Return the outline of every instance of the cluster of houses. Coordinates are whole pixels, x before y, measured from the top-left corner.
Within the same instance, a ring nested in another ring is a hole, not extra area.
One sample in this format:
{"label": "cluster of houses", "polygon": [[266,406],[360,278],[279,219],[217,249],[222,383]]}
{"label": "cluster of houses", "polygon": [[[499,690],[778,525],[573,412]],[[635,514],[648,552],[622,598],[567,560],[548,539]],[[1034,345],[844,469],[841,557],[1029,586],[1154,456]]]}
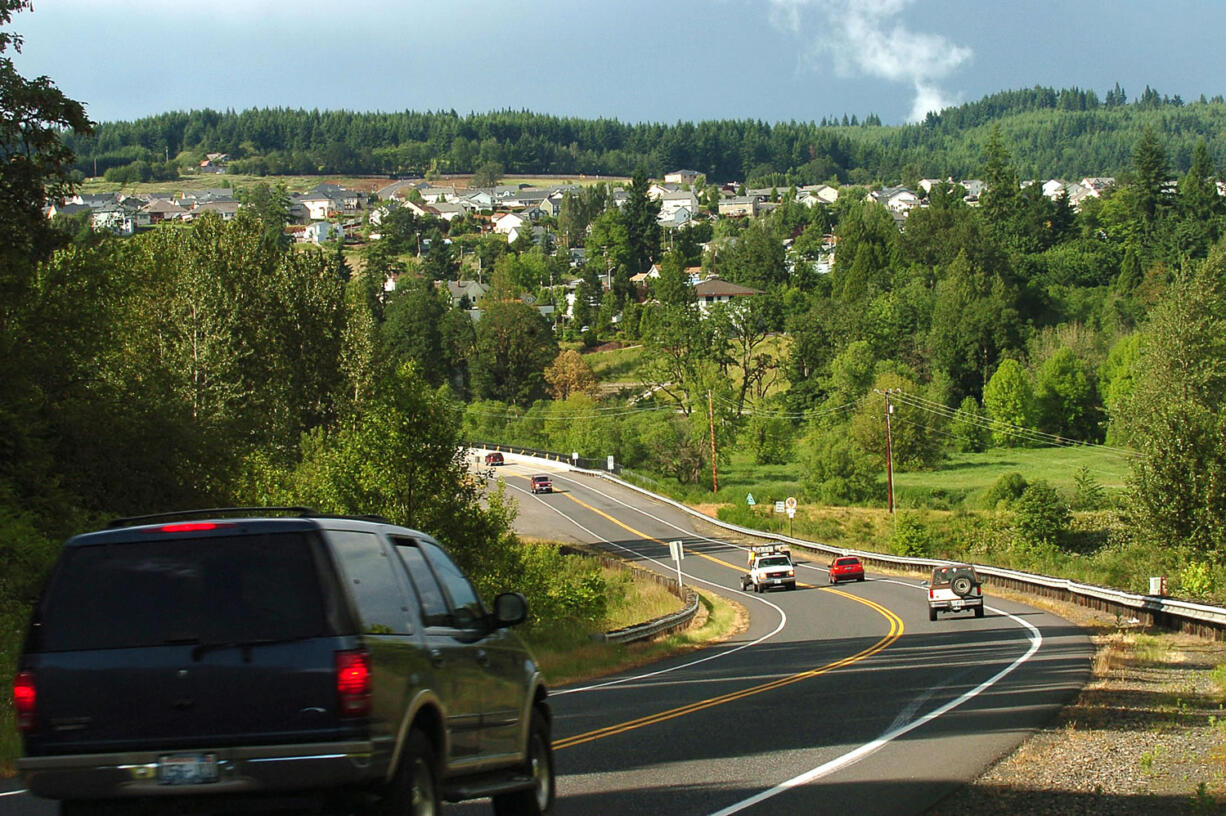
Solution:
{"label": "cluster of houses", "polygon": [[[371,240],[379,240],[379,225],[395,205],[419,215],[450,221],[458,217],[473,217],[487,230],[505,236],[509,244],[523,238],[539,242],[546,233],[541,220],[559,215],[565,194],[580,190],[576,184],[536,187],[512,185],[472,188],[414,180],[397,180],[370,193],[326,183],[290,196],[288,230],[298,242],[321,243],[358,235],[367,223]],[[181,194],[81,194],[48,205],[47,216],[89,213],[93,228],[124,235],[165,222],[188,222],[210,211],[229,221],[242,206],[228,187]],[[715,215],[708,215],[695,187],[700,175],[693,170],[676,170],[650,186],[647,194],[660,204],[658,223],[665,229],[682,229],[703,218],[756,218],[780,206],[778,189],[745,189],[728,185],[720,188]],[[932,187],[947,181],[962,186],[968,205],[977,205],[985,187],[981,180],[923,179],[916,190],[901,186],[870,190],[865,199],[880,203],[892,214],[901,230],[910,211],[927,206]],[[698,267],[688,270],[699,308],[705,311],[713,305],[759,294],[757,290],[703,274]],[[1100,197],[1115,179],[1093,177],[1074,182],[1054,180],[1043,183],[1043,194],[1054,200],[1065,195],[1076,210],[1087,197]],[[489,288],[481,282],[460,280],[446,283],[452,303],[479,316],[479,302]],[[839,188],[821,184],[796,188],[793,200],[806,206],[833,205],[838,201]],[[829,272],[835,258],[833,237],[826,244],[826,256],[818,262],[819,271]],[[659,274],[658,266],[632,279],[641,288]],[[620,207],[627,201],[628,191],[619,187],[611,190],[612,203]],[[222,166],[225,156],[209,157],[210,167]],[[576,292],[572,285],[564,312],[569,313]],[[553,306],[540,306],[548,318],[558,318]],[[575,250],[572,265],[582,262],[582,250]]]}

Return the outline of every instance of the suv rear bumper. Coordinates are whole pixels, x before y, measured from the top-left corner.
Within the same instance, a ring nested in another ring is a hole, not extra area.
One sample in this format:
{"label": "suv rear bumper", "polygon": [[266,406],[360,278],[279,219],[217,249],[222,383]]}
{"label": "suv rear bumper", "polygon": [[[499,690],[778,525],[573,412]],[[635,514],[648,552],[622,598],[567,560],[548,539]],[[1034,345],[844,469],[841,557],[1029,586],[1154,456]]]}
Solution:
{"label": "suv rear bumper", "polygon": [[929,608],[944,611],[959,611],[983,606],[983,599],[981,596],[969,596],[961,599],[943,600],[929,600]]}
{"label": "suv rear bumper", "polygon": [[[109,799],[135,797],[204,796],[239,794],[261,794],[331,788],[382,779],[385,768],[376,767],[373,745],[369,740],[305,744],[232,747],[186,751],[144,751],[54,756],[26,757],[17,760],[17,767],[28,789],[36,795],[54,799]],[[169,785],[158,783],[158,758],[172,753],[204,753],[217,755],[218,780],[210,783]]]}

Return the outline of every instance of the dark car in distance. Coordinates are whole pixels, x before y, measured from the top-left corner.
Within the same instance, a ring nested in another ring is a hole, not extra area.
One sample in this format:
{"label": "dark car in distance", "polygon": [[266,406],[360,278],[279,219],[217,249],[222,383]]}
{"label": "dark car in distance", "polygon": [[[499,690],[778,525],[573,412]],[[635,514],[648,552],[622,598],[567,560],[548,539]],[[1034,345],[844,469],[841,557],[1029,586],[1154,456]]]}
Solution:
{"label": "dark car in distance", "polygon": [[458,566],[430,535],[373,518],[328,518],[300,508],[238,509],[123,520],[68,540],[35,610],[19,663],[14,695],[24,751],[16,766],[33,794],[59,800],[65,816],[106,813],[176,813],[185,808],[220,813],[291,804],[340,812],[437,813],[441,802],[492,796],[496,813],[539,814],[551,812],[555,789],[547,692],[534,659],[510,628],[526,618],[526,603],[518,593],[502,594],[488,610]]}

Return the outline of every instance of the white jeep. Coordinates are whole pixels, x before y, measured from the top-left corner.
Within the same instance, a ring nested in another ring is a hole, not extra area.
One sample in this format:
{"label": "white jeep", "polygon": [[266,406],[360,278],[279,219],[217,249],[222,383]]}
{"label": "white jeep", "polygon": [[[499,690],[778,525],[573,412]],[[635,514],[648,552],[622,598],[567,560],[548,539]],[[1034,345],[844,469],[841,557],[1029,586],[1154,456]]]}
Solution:
{"label": "white jeep", "polygon": [[928,589],[929,620],[935,621],[939,611],[960,612],[972,608],[976,617],[983,617],[984,610],[981,580],[972,566],[967,564],[953,564],[933,568],[930,581],[923,582]]}

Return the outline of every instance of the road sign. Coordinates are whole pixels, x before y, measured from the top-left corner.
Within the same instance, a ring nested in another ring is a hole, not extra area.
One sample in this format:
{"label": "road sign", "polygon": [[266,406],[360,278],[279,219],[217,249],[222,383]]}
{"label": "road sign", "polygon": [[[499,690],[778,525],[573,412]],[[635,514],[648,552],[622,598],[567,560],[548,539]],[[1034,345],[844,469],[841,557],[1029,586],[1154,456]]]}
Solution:
{"label": "road sign", "polygon": [[680,562],[684,557],[683,541],[678,540],[669,542],[670,555],[674,561],[676,566],[678,586],[680,588],[683,586]]}
{"label": "road sign", "polygon": [[793,497],[788,497],[785,501],[785,506],[790,510],[794,510],[797,506],[797,500]]}
{"label": "road sign", "polygon": [[747,494],[746,501],[747,505],[754,506],[756,502],[751,492],[750,494]]}
{"label": "road sign", "polygon": [[794,518],[796,511],[795,507],[791,507],[787,508],[788,519]]}
{"label": "road sign", "polygon": [[783,513],[785,510],[785,502],[782,500],[777,500],[774,505],[774,513]]}

